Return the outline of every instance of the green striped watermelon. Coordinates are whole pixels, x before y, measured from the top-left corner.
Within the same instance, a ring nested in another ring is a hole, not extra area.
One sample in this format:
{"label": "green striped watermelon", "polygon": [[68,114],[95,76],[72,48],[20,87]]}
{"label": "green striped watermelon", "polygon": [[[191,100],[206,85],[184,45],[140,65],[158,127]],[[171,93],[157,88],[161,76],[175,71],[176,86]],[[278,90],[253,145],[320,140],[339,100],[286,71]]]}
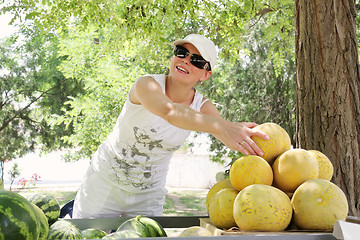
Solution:
{"label": "green striped watermelon", "polygon": [[0,190],[0,240],[4,239],[29,240],[35,240],[39,239],[40,229],[38,221],[39,216],[32,203],[30,203],[27,199],[16,193],[10,191]]}
{"label": "green striped watermelon", "polygon": [[34,204],[33,205],[34,207],[36,212],[37,212],[39,228],[40,228],[40,231],[38,240],[47,240],[49,229],[49,227],[48,220],[44,213],[39,207]]}
{"label": "green striped watermelon", "polygon": [[81,230],[81,234],[84,239],[100,239],[107,235],[108,234],[104,231],[99,229],[89,228],[90,229],[86,229],[82,231]]}
{"label": "green striped watermelon", "polygon": [[59,203],[55,197],[52,194],[48,193],[36,193],[29,198],[29,201],[38,206],[45,214],[48,220],[49,224],[50,225],[57,221],[60,215],[60,207]]}
{"label": "green striped watermelon", "polygon": [[77,226],[70,222],[62,219],[60,219],[51,225],[49,229],[48,238],[50,240],[70,239],[83,239],[80,231]]}
{"label": "green striped watermelon", "polygon": [[142,215],[139,215],[126,221],[122,224],[121,224],[117,230],[118,231],[126,230],[130,230],[134,231],[138,233],[143,237],[167,237],[167,235],[162,226],[156,221],[150,218],[141,216]]}
{"label": "green striped watermelon", "polygon": [[142,236],[138,233],[134,231],[130,230],[121,230],[123,231],[119,231],[109,234],[102,238],[102,239],[111,240],[116,240],[128,238],[142,238]]}

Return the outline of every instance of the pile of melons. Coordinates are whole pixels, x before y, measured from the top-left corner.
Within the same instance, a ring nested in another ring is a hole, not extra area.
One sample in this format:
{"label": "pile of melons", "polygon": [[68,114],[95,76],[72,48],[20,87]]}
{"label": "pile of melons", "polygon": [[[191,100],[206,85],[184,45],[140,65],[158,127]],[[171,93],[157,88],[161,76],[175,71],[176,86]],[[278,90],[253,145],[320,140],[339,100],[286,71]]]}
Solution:
{"label": "pile of melons", "polygon": [[289,135],[285,130],[275,123],[265,123],[255,127],[266,133],[271,138],[267,141],[257,137],[251,137],[264,152],[263,157],[250,155],[239,158],[231,166],[228,179],[224,179],[218,182],[209,190],[206,201],[206,205],[211,222],[218,228],[225,229],[236,227],[243,231],[284,231],[291,225],[298,229],[309,230],[331,231],[336,220],[345,220],[348,214],[348,203],[344,192],[337,186],[330,181],[333,175],[333,166],[330,160],[322,153],[316,150],[292,149]]}

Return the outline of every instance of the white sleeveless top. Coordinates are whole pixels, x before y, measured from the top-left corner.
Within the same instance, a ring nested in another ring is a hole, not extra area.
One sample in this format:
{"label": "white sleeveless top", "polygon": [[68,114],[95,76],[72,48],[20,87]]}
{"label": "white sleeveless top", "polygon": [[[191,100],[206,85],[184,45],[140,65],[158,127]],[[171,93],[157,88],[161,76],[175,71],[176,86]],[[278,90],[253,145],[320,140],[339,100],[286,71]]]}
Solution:
{"label": "white sleeveless top", "polygon": [[[101,144],[92,159],[92,164],[93,170],[109,181],[109,184],[113,184],[123,190],[129,191],[134,193],[139,192],[150,191],[161,188],[165,188],[166,176],[168,171],[169,163],[173,153],[181,146],[189,135],[191,131],[182,129],[172,125],[162,118],[150,112],[142,105],[133,104],[128,97],[118,118],[115,127],[105,142]],[[198,112],[202,106],[206,101],[200,93],[195,90],[195,96],[190,107]],[[165,95],[165,75],[151,75],[160,85]]]}

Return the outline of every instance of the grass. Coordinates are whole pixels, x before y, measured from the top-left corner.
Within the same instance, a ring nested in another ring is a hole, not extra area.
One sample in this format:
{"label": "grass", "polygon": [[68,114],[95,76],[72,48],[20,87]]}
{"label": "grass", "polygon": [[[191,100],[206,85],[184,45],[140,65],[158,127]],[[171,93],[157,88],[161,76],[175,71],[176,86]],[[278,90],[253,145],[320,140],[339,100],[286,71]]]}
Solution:
{"label": "grass", "polygon": [[28,198],[37,193],[41,193],[46,192],[51,193],[58,201],[60,206],[62,206],[66,204],[69,201],[75,198],[76,194],[76,191],[62,191],[58,190],[54,191],[48,191],[42,190],[31,189],[27,190],[13,191],[18,193],[26,198]]}
{"label": "grass", "polygon": [[188,208],[193,209],[197,211],[205,211],[206,201],[206,199],[204,198],[196,198],[198,197],[191,195],[193,196],[186,195],[188,196],[184,196],[180,199],[182,203],[186,205]]}
{"label": "grass", "polygon": [[53,192],[53,193],[55,197],[59,202],[60,206],[62,206],[64,205],[69,201],[75,198],[76,194],[76,192],[74,191],[57,191]]}
{"label": "grass", "polygon": [[168,197],[167,195],[165,199],[164,210],[164,214],[167,215],[171,215],[176,214],[177,211],[175,209],[175,201],[173,199]]}
{"label": "grass", "polygon": [[[164,215],[177,216],[186,216],[203,215],[207,215],[206,204],[206,191],[187,190],[183,191],[179,191],[171,191],[166,195],[164,207]],[[15,191],[27,198],[34,194],[38,192],[50,192],[59,202],[60,206],[62,206],[71,200],[75,198],[76,191],[67,191],[55,190],[49,191],[43,190],[29,189],[27,190]]]}
{"label": "grass", "polygon": [[183,216],[206,215],[207,215],[206,204],[206,195],[197,191],[192,191],[186,190],[188,191],[173,192],[167,193],[164,208],[164,215]]}

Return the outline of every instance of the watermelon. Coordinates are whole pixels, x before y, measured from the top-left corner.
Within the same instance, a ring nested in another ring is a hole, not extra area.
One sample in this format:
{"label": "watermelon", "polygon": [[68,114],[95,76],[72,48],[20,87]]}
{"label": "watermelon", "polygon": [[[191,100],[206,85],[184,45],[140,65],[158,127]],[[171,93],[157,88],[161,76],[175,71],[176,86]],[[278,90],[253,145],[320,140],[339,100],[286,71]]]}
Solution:
{"label": "watermelon", "polygon": [[138,233],[134,231],[130,230],[123,230],[121,231],[117,231],[113,233],[109,234],[102,238],[103,239],[112,240],[112,239],[116,240],[128,238],[142,238],[142,236]]}
{"label": "watermelon", "polygon": [[99,229],[89,228],[90,229],[86,229],[82,231],[81,230],[81,234],[84,239],[100,239],[107,235],[108,234],[104,231]]}
{"label": "watermelon", "polygon": [[77,226],[70,222],[62,219],[60,219],[51,225],[49,229],[48,239],[50,240],[67,239],[83,239],[83,238],[80,231],[77,227]]}
{"label": "watermelon", "polygon": [[49,231],[49,227],[48,220],[44,213],[39,207],[34,204],[33,205],[35,210],[36,210],[38,218],[37,220],[39,225],[40,231],[38,240],[47,240],[48,233]]}
{"label": "watermelon", "polygon": [[117,230],[118,231],[126,230],[130,230],[134,231],[138,233],[143,237],[167,237],[167,235],[162,226],[156,221],[150,218],[141,216],[142,215],[138,215],[138,216],[129,219],[119,226]]}
{"label": "watermelon", "polygon": [[59,203],[55,197],[49,193],[37,193],[33,195],[28,199],[28,200],[39,207],[45,214],[48,220],[49,225],[51,225],[58,220],[58,219],[60,215],[60,207]]}
{"label": "watermelon", "polygon": [[38,216],[37,212],[34,207],[27,199],[16,193],[9,191],[4,190],[0,190],[0,239],[33,240],[38,240],[40,233],[40,229],[38,221]]}

